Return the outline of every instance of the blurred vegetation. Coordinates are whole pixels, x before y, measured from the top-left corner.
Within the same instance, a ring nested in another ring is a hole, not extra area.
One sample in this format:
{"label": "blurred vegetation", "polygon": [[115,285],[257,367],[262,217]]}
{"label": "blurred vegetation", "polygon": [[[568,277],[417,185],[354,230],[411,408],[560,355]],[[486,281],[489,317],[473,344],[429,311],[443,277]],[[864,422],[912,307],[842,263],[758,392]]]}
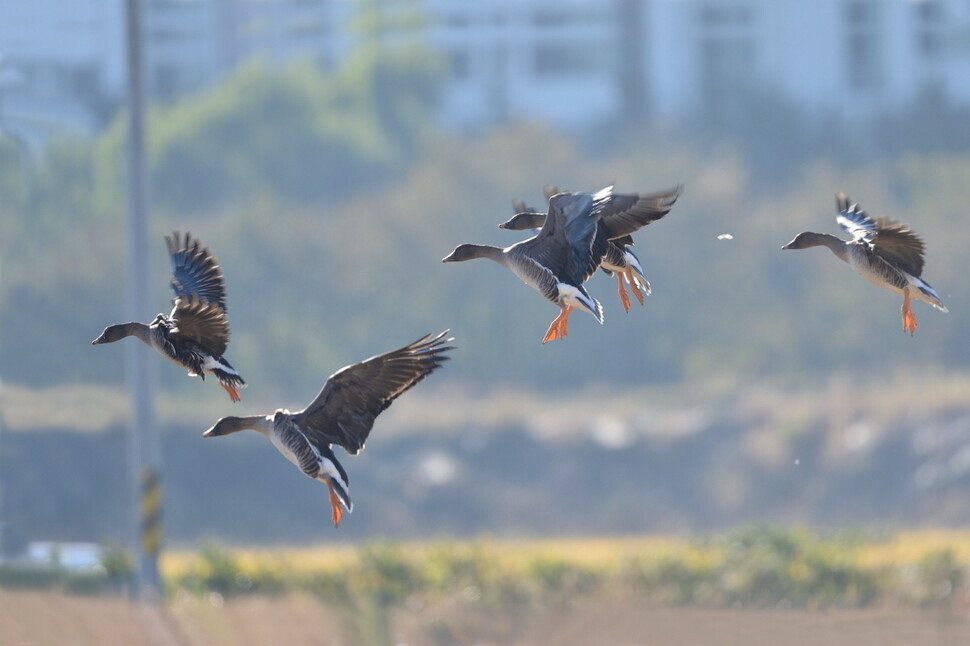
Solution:
{"label": "blurred vegetation", "polygon": [[[853,532],[817,533],[799,529],[746,526],[721,535],[688,539],[633,538],[520,541],[483,538],[471,542],[369,543],[359,547],[303,548],[288,550],[231,550],[208,544],[199,552],[168,553],[162,567],[169,595],[182,590],[203,596],[216,593],[222,597],[257,594],[309,593],[336,611],[353,643],[387,644],[394,620],[417,608],[439,607],[442,619],[431,630],[443,637],[461,634],[469,627],[458,624],[489,617],[488,633],[499,641],[521,621],[544,609],[561,608],[592,599],[637,599],[647,604],[696,606],[714,608],[859,608],[880,605],[950,608],[970,601],[965,582],[970,561],[970,542],[965,532],[913,534],[891,536]],[[891,547],[896,558],[886,561],[885,548]]]}
{"label": "blurred vegetation", "polygon": [[[593,602],[713,608],[809,609],[911,607],[955,611],[970,607],[967,577],[970,566],[970,536],[967,531],[888,533],[853,531],[823,532],[763,526],[744,526],[726,533],[688,538],[636,537],[542,540],[516,540],[481,537],[473,541],[371,542],[360,545],[249,550],[208,542],[197,551],[168,552],[161,563],[166,595],[174,603],[188,594],[220,607],[228,597],[308,595],[332,611],[348,644],[392,644],[397,622],[407,621],[418,610],[435,619],[423,627],[432,643],[446,643],[464,634],[486,635],[497,644],[514,636],[524,623],[546,611],[563,612]],[[59,589],[70,594],[127,595],[128,588],[108,585],[112,577],[107,567],[73,572],[52,566],[10,562],[0,564],[0,589]],[[123,553],[112,547],[105,551],[105,562],[124,561]]]}
{"label": "blurred vegetation", "polygon": [[[970,523],[966,502],[970,475],[966,454],[970,373],[903,370],[864,385],[850,373],[834,374],[806,389],[763,380],[696,379],[685,385],[614,388],[565,389],[555,393],[520,388],[481,392],[447,382],[422,384],[380,418],[364,452],[355,457],[339,456],[351,475],[355,512],[335,531],[329,521],[325,487],[294,470],[258,433],[239,434],[230,441],[201,439],[199,434],[230,405],[203,387],[192,401],[164,393],[158,400],[164,474],[165,538],[174,545],[216,537],[248,544],[302,543],[474,535],[563,536],[600,532],[607,535],[726,530],[744,522],[830,526],[957,527]],[[69,396],[64,387],[36,391],[4,385],[0,403],[7,417],[0,460],[6,526],[29,538],[127,542],[129,528],[124,399],[114,387]],[[252,401],[245,410],[270,410],[284,402]],[[101,431],[94,423],[105,418],[111,430]]]}
{"label": "blurred vegetation", "polygon": [[[394,406],[410,435],[394,438],[385,418],[355,468],[355,499],[366,500],[340,538],[496,531],[558,532],[719,529],[749,518],[834,525],[890,519],[924,524],[965,522],[968,469],[958,458],[965,439],[969,321],[962,228],[970,201],[970,147],[962,114],[929,99],[906,114],[864,127],[807,121],[793,107],[764,95],[734,111],[698,115],[677,126],[630,121],[579,134],[554,131],[539,123],[510,123],[473,137],[431,129],[441,62],[423,50],[364,47],[335,70],[304,64],[276,70],[255,63],[214,89],[149,114],[153,301],[168,311],[168,263],[161,238],[174,229],[192,231],[216,253],[226,273],[232,340],[227,356],[247,379],[243,412],[303,407],[335,369],[449,326],[457,339],[453,362]],[[0,353],[4,429],[55,430],[4,438],[4,516],[35,534],[119,539],[125,530],[123,347],[89,345],[105,325],[123,320],[125,280],[124,118],[95,140],[56,141],[38,159],[24,160],[13,143],[0,137]],[[637,251],[655,291],[644,306],[622,314],[613,280],[597,275],[588,287],[607,309],[605,327],[579,314],[565,342],[538,343],[555,309],[508,272],[487,262],[444,267],[439,260],[461,241],[511,244],[518,236],[496,229],[516,196],[539,205],[546,182],[586,191],[614,182],[620,192],[685,186],[672,214],[637,234]],[[181,540],[211,534],[255,541],[319,539],[326,509],[317,484],[305,481],[257,438],[205,443],[196,434],[228,410],[221,390],[159,360],[168,495],[167,532]],[[713,563],[631,560],[630,585],[646,597],[757,604],[760,588],[802,604],[844,581],[853,591],[837,603],[864,603],[883,588],[874,571],[785,541],[747,548]],[[899,299],[862,281],[825,251],[783,252],[778,248],[803,229],[836,232],[832,194],[844,190],[872,213],[909,221],[928,244],[926,275],[952,310],[947,316],[918,304],[919,332],[912,340],[900,332]],[[527,588],[474,558],[458,556],[452,567],[466,578],[462,593],[477,603],[510,603],[539,589],[593,589],[603,575],[554,558],[530,564]],[[285,574],[270,570],[237,580],[234,556],[213,548],[186,588],[283,590]],[[440,590],[419,569],[401,569],[395,552],[374,548],[370,578],[416,578],[421,589]],[[911,570],[918,579],[935,578],[918,599],[956,585],[942,556]],[[322,571],[304,585],[322,595],[348,595],[348,580]],[[443,456],[455,467],[454,479],[440,486],[425,477],[424,459]],[[373,614],[401,602],[398,597],[360,593]],[[778,564],[778,549],[803,560],[793,573]]]}
{"label": "blurred vegetation", "polygon": [[43,562],[15,559],[0,561],[0,588],[27,590],[58,589],[70,594],[84,595],[127,594],[130,590],[131,578],[133,574],[131,559],[127,552],[111,544],[107,544],[102,549],[101,564],[92,567],[72,568],[65,567],[56,558]]}
{"label": "blurred vegetation", "polygon": [[[463,596],[483,605],[542,600],[547,602],[624,589],[658,602],[723,607],[863,607],[881,600],[924,605],[942,602],[965,593],[967,569],[970,565],[970,539],[965,531],[889,534],[849,531],[823,532],[762,526],[743,526],[728,533],[690,538],[616,538],[521,540],[481,538],[470,542],[441,541],[421,543],[371,542],[358,546],[249,550],[235,550],[208,544],[198,552],[169,552],[163,560],[163,573],[170,591],[185,589],[197,593],[218,592],[224,595],[308,591],[331,603],[353,602],[357,596],[374,598],[383,606],[401,605],[414,595],[436,598]],[[891,544],[895,556],[871,558]]]}
{"label": "blurred vegetation", "polygon": [[[673,383],[709,374],[762,375],[804,383],[815,374],[835,369],[875,374],[898,366],[963,366],[969,360],[966,293],[959,285],[962,239],[949,233],[966,215],[970,153],[957,137],[925,137],[924,111],[952,124],[961,116],[929,100],[906,119],[850,133],[840,124],[809,123],[791,107],[762,97],[734,116],[703,115],[679,129],[639,124],[609,124],[583,137],[552,131],[538,124],[510,124],[475,138],[449,136],[430,129],[441,62],[423,49],[364,47],[335,70],[300,63],[280,70],[254,63],[211,91],[153,110],[148,123],[154,244],[150,261],[159,311],[168,310],[167,265],[161,236],[174,229],[191,230],[214,250],[226,272],[233,337],[228,357],[266,398],[308,400],[332,370],[438,329],[453,328],[461,353],[448,368],[450,379],[476,386],[527,384],[550,390],[600,383]],[[0,139],[0,317],[0,353],[4,381],[34,386],[61,383],[120,383],[124,373],[120,347],[90,349],[88,343],[105,325],[123,318],[124,268],[123,117],[95,141],[59,141],[27,166],[11,142]],[[509,215],[512,197],[539,204],[545,182],[589,191],[611,182],[622,192],[685,185],[684,194],[669,216],[637,235],[639,252],[655,291],[645,305],[623,315],[611,280],[596,276],[588,287],[606,306],[606,327],[580,315],[566,342],[542,346],[537,342],[556,310],[506,272],[485,262],[443,267],[438,261],[461,241],[510,244],[519,238],[495,227]],[[832,195],[842,189],[872,212],[909,221],[928,243],[927,276],[955,313],[947,316],[917,305],[920,328],[915,340],[902,338],[896,298],[861,281],[823,250],[780,252],[779,247],[802,229],[836,232]],[[166,365],[164,386],[183,396],[201,387]],[[32,360],[38,347],[44,347],[45,362]],[[882,146],[892,131],[894,146]]]}

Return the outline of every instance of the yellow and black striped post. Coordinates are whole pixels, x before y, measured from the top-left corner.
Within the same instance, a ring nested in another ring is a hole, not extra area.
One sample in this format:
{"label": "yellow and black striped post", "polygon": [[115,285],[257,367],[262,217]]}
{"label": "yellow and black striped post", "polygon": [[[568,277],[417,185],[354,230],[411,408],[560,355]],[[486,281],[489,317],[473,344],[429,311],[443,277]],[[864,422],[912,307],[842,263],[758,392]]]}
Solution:
{"label": "yellow and black striped post", "polygon": [[156,470],[150,467],[145,467],[141,473],[140,502],[140,532],[141,550],[144,561],[142,569],[148,585],[157,589],[159,584],[158,571],[158,560],[161,548],[162,534],[162,512],[163,492],[160,475]]}

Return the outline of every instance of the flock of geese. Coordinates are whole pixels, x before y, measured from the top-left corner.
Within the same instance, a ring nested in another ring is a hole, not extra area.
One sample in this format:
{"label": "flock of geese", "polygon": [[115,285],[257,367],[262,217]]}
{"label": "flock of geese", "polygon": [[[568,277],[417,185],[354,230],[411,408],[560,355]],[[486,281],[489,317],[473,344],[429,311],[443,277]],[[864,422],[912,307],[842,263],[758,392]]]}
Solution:
{"label": "flock of geese", "polygon": [[[516,215],[499,227],[514,230],[539,230],[534,236],[504,248],[481,244],[461,244],[442,261],[451,263],[486,257],[505,267],[560,308],[541,342],[564,338],[568,333],[568,320],[572,309],[579,308],[603,323],[603,307],[583,286],[598,268],[616,277],[622,307],[631,309],[628,287],[641,306],[651,287],[633,250],[632,234],[669,213],[681,193],[681,187],[652,193],[617,194],[610,186],[595,193],[569,192],[546,186],[547,212],[539,212],[515,200]],[[224,416],[202,435],[216,437],[248,429],[261,433],[304,474],[328,485],[334,525],[353,509],[347,473],[334,454],[333,444],[355,456],[363,447],[377,416],[400,396],[442,365],[452,348],[448,329],[436,335],[430,334],[403,347],[342,368],[330,376],[315,399],[302,411],[276,410],[272,415]],[[173,310],[167,315],[160,313],[150,323],[130,322],[108,326],[92,344],[111,343],[133,335],[168,359],[186,368],[190,376],[213,375],[234,403],[241,400],[240,389],[247,384],[224,356],[229,339],[224,276],[214,256],[198,239],[177,233],[165,238],[172,265]],[[873,218],[841,193],[836,196],[837,224],[852,237],[846,241],[830,234],[803,232],[781,248],[794,250],[823,245],[870,282],[903,296],[902,314],[903,330],[913,335],[918,327],[910,305],[914,298],[947,312],[937,293],[921,278],[925,249],[922,240],[906,226],[887,218]]]}

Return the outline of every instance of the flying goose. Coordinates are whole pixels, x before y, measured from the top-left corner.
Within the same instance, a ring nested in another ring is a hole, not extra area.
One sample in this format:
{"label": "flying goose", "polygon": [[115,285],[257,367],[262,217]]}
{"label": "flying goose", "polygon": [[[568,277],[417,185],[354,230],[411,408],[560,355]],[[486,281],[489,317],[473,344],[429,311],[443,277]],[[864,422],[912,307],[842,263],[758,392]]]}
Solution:
{"label": "flying goose", "polygon": [[922,239],[905,225],[885,217],[873,218],[841,192],[836,197],[837,221],[841,228],[853,237],[847,242],[827,233],[801,232],[781,249],[802,249],[818,246],[828,247],[838,258],[846,262],[861,276],[872,283],[903,296],[903,303],[901,309],[903,330],[914,336],[918,324],[911,308],[911,299],[921,300],[944,312],[948,311],[935,290],[921,278],[924,262],[925,247]]}
{"label": "flying goose", "polygon": [[587,193],[562,193],[553,197],[549,203],[549,214],[545,219],[545,225],[535,236],[505,248],[481,244],[460,244],[442,262],[459,262],[479,258],[488,258],[507,268],[549,300],[561,308],[560,315],[550,324],[542,343],[568,335],[568,315],[575,306],[590,313],[602,324],[603,316],[601,304],[589,295],[582,284],[600,262],[593,259],[593,242],[597,230],[598,208],[610,195],[610,188],[594,195]]}
{"label": "flying goose", "polygon": [[[618,286],[618,294],[625,311],[629,311],[631,303],[624,284],[626,282],[640,304],[644,305],[644,296],[651,294],[651,287],[644,274],[638,258],[630,248],[635,244],[630,234],[610,239],[609,214],[603,218],[606,224],[599,229],[597,235],[607,241],[598,243],[606,248],[599,267],[608,275],[616,275]],[[656,216],[645,221],[644,225],[661,218],[668,213],[679,195],[680,187],[674,189],[650,194],[622,195],[615,194],[612,207],[620,212],[629,207],[629,199],[636,198],[632,205]],[[513,200],[516,213],[511,219],[499,225],[500,228],[512,230],[535,229],[542,227],[546,214],[538,212],[520,200]],[[562,191],[554,186],[546,185],[544,191],[548,199]]]}
{"label": "flying goose", "polygon": [[151,323],[131,322],[108,326],[91,344],[112,343],[129,336],[134,336],[170,360],[186,368],[189,375],[205,379],[205,373],[214,374],[233,402],[241,401],[239,389],[247,384],[223,356],[229,341],[229,327],[226,312],[224,279],[221,268],[210,251],[188,233],[183,237],[176,232],[165,238],[172,265],[171,287],[175,295],[173,308],[169,316],[159,312]]}
{"label": "flying goose", "polygon": [[454,348],[448,345],[453,339],[444,337],[450,331],[446,330],[436,336],[428,335],[406,346],[343,368],[330,376],[317,396],[306,408],[295,413],[280,409],[269,415],[234,416],[224,417],[203,433],[203,437],[216,437],[248,429],[254,430],[269,438],[282,455],[309,477],[328,485],[333,524],[338,527],[344,512],[352,512],[353,504],[349,495],[349,477],[332,450],[333,443],[355,456],[362,449],[377,416],[399,396],[415,385],[450,358],[444,353]]}

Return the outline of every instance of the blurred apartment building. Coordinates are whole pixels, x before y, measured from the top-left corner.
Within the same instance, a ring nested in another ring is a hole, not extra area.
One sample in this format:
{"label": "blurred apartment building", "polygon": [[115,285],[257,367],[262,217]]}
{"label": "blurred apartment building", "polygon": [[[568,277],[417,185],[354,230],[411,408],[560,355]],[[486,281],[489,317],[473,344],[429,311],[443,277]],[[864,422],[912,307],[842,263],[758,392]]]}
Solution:
{"label": "blurred apartment building", "polygon": [[[675,122],[689,114],[744,110],[754,96],[780,100],[804,110],[806,117],[854,120],[904,109],[929,94],[950,105],[970,106],[970,0],[143,0],[147,84],[153,99],[169,102],[212,86],[254,57],[275,65],[306,58],[333,67],[366,38],[419,41],[446,63],[438,125],[448,130],[477,131],[511,120],[541,119],[567,129],[584,129],[620,116]],[[124,97],[124,0],[0,0],[0,127],[34,144],[61,132],[96,132],[111,118]]]}

